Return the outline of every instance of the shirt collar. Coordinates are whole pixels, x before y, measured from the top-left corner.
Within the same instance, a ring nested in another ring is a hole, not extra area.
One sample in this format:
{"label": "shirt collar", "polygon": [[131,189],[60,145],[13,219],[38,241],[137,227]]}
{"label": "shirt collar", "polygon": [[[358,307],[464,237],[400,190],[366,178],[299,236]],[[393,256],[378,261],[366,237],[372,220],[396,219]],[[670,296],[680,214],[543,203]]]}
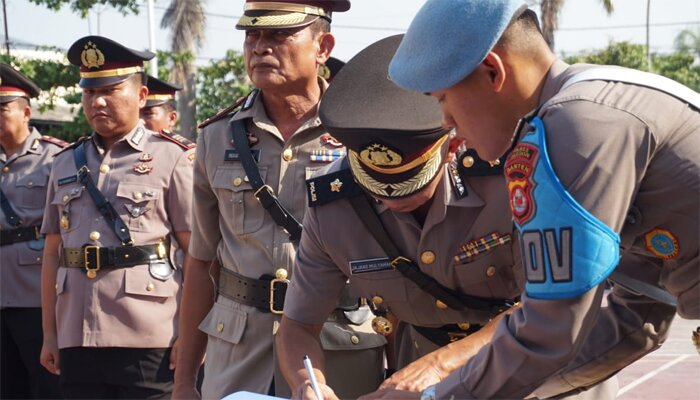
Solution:
{"label": "shirt collar", "polygon": [[41,154],[41,135],[34,127],[30,127],[30,132],[29,134],[23,143],[21,148],[8,159],[6,154],[4,150],[0,150],[0,160],[7,162],[11,159],[14,159],[24,155],[27,153],[36,154]]}
{"label": "shirt collar", "polygon": [[[120,139],[113,144],[117,145],[118,143],[125,142],[132,148],[138,151],[143,151],[146,140],[146,136],[152,134],[152,132],[146,129],[140,121],[132,130]],[[97,139],[98,134],[95,132],[92,136],[93,143],[98,150],[100,154],[104,154],[104,150]]]}

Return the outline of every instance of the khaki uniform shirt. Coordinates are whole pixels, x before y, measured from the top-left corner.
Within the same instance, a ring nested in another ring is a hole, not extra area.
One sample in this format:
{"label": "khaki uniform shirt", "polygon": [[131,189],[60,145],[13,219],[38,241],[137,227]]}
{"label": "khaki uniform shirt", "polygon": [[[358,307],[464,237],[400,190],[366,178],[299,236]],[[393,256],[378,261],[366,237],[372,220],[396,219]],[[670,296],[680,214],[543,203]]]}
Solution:
{"label": "khaki uniform shirt", "polygon": [[[245,120],[247,132],[254,136],[251,150],[261,150],[258,166],[262,178],[272,189],[286,209],[301,222],[307,203],[304,180],[327,162],[311,162],[313,150],[345,150],[335,144],[321,138],[326,132],[317,116],[307,120],[286,143],[275,125],[266,114],[260,92],[251,107],[204,127],[200,134],[195,165],[194,206],[194,222],[189,254],[200,260],[218,259],[222,267],[247,277],[257,279],[266,274],[274,276],[276,270],[282,268],[291,272],[296,251],[286,232],[276,224],[254,196],[252,188],[240,161],[225,161],[225,151],[234,148],[229,121]],[[200,325],[200,329],[209,335],[206,353],[205,376],[202,391],[203,398],[220,398],[234,391],[245,390],[261,393],[268,393],[275,363],[273,349],[273,325],[280,317],[219,296],[210,312]]]}
{"label": "khaki uniform shirt", "polygon": [[[317,324],[323,321],[333,307],[345,282],[349,279],[352,287],[360,296],[374,300],[404,322],[423,327],[436,327],[458,323],[485,324],[492,316],[489,312],[469,309],[462,311],[439,307],[434,297],[421,289],[395,269],[359,273],[364,265],[372,265],[372,260],[387,258],[385,253],[358,217],[348,199],[340,199],[310,209],[304,219],[305,231],[300,244],[295,275],[287,294],[286,317],[308,324]],[[504,178],[500,175],[471,177],[465,182],[468,195],[462,198],[455,196],[445,169],[445,174],[437,189],[423,227],[418,224],[410,213],[395,213],[379,203],[375,207],[386,230],[403,256],[411,259],[427,274],[444,286],[469,295],[489,298],[512,299],[521,293],[523,278],[517,248],[510,243],[494,247],[490,252],[483,252],[463,262],[456,262],[454,258],[460,251],[460,246],[496,232],[502,236],[511,234],[512,226],[509,213]]]}
{"label": "khaki uniform shirt", "polygon": [[[177,333],[177,315],[180,291],[181,271],[177,271],[173,277],[165,281],[153,278],[148,271],[148,264],[122,268],[102,268],[95,279],[89,279],[82,268],[64,268],[61,263],[58,268],[56,290],[57,294],[56,315],[59,348],[82,346],[97,347],[165,348],[170,346]],[[145,129],[140,124],[107,151],[100,146],[94,135],[83,143],[90,174],[96,186],[113,206],[128,227],[135,245],[155,244],[162,239],[175,240],[173,233],[191,231],[191,200],[193,149],[187,151],[156,133]],[[56,157],[50,180],[42,233],[61,235],[61,248],[79,248],[86,244],[104,247],[121,246],[119,240],[81,183],[72,179],[77,173],[72,149],[68,149]],[[91,240],[91,235],[100,234],[97,240]]]}
{"label": "khaki uniform shirt", "polygon": [[[564,187],[583,207],[621,235],[623,263],[637,264],[631,269],[633,276],[665,289],[678,297],[678,314],[690,318],[700,318],[700,264],[698,253],[699,198],[700,188],[700,113],[682,101],[660,91],[630,84],[600,81],[580,82],[557,94],[566,79],[587,66],[571,66],[558,61],[552,67],[543,88],[540,115],[546,128],[547,146],[555,170]],[[620,288],[613,292],[612,307],[603,310],[598,319],[602,290],[600,286],[577,298],[562,300],[539,300],[524,296],[522,308],[501,323],[492,342],[464,367],[450,376],[436,387],[438,398],[453,395],[458,398],[487,397],[508,398],[526,395],[547,377],[568,364],[580,349],[584,348],[574,366],[585,365],[586,378],[573,384],[602,379],[659,345],[672,314],[667,307],[647,299],[635,305],[639,298]],[[668,230],[679,244],[676,255],[665,261],[653,253],[653,245],[645,243],[645,235],[657,228]],[[573,378],[578,375],[573,371],[566,377]]]}
{"label": "khaki uniform shirt", "polygon": [[[41,134],[34,127],[18,152],[8,157],[0,146],[0,187],[14,210],[22,221],[22,227],[37,226],[41,225],[49,176],[54,155],[63,148],[57,138],[55,143],[42,139]],[[0,308],[13,307],[40,307],[40,268],[43,254],[43,239],[37,241],[23,242],[0,246],[0,257],[2,264],[0,271]],[[4,212],[0,208],[0,229],[9,230],[16,228],[10,225]]]}

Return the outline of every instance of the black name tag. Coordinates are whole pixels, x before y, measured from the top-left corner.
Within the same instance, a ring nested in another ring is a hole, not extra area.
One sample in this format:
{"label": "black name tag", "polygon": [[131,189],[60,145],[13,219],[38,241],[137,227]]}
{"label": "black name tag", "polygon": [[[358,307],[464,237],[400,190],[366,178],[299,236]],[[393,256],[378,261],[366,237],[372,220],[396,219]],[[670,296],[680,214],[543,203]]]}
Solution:
{"label": "black name tag", "polygon": [[358,274],[391,270],[393,269],[390,262],[388,258],[377,258],[373,259],[368,259],[364,260],[350,261],[350,266],[351,274],[355,275]]}
{"label": "black name tag", "polygon": [[[238,150],[236,149],[229,149],[225,151],[225,156],[224,161],[240,161],[240,155]],[[251,149],[251,152],[255,161],[259,163],[260,157],[260,153],[262,152],[258,149]]]}
{"label": "black name tag", "polygon": [[71,176],[65,177],[64,178],[60,178],[58,181],[58,185],[60,186],[72,183],[77,182],[77,176],[75,175]]}

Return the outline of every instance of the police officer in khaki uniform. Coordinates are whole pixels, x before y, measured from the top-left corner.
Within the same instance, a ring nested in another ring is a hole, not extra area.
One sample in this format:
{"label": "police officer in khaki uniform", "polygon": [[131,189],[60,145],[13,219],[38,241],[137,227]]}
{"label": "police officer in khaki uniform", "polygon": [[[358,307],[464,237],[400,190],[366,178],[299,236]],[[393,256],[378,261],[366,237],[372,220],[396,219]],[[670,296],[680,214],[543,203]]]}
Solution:
{"label": "police officer in khaki uniform", "polygon": [[[318,347],[318,328],[330,311],[348,278],[354,290],[371,301],[376,314],[375,327],[389,333],[399,328],[397,363],[399,367],[478,330],[493,317],[513,305],[522,287],[522,276],[512,246],[511,225],[499,162],[490,164],[477,158],[473,152],[464,152],[454,159],[450,132],[441,127],[438,103],[429,97],[404,91],[386,80],[386,67],[402,36],[394,36],[378,42],[359,53],[340,72],[324,96],[320,112],[325,127],[348,147],[349,155],[308,181],[309,208],[304,219],[304,231],[277,341],[283,371],[296,397],[310,396],[311,391],[304,382],[307,377],[301,362],[304,354],[309,354],[315,367],[324,374],[328,371]],[[325,398],[335,398],[330,382],[323,386]],[[386,230],[386,235],[377,235],[373,220]],[[380,244],[384,239],[392,242],[396,252]],[[401,325],[395,327],[391,319],[401,319]],[[365,193],[377,200],[371,202]]]}
{"label": "police officer in khaki uniform", "polygon": [[2,264],[0,271],[0,383],[0,398],[59,398],[58,379],[39,365],[39,356],[42,342],[40,298],[40,270],[44,240],[40,230],[48,179],[53,158],[67,143],[53,137],[43,136],[34,128],[29,126],[31,116],[30,99],[40,94],[40,89],[30,80],[8,65],[0,63],[0,257]]}
{"label": "police officer in khaki uniform", "polygon": [[67,52],[69,61],[80,68],[83,110],[94,131],[56,156],[50,179],[42,231],[47,235],[42,270],[42,297],[44,341],[40,362],[51,372],[59,375],[64,394],[70,398],[169,398],[174,375],[169,368],[170,349],[177,335],[177,318],[182,272],[172,267],[169,242],[177,241],[184,250],[188,245],[190,229],[193,144],[180,137],[145,129],[139,120],[139,109],[144,106],[148,92],[144,84],[143,61],[153,57],[152,53],[132,50],[104,37],[88,36],[76,41]]}
{"label": "police officer in khaki uniform", "polygon": [[[675,311],[682,317],[700,319],[699,199],[700,183],[700,112],[700,96],[688,88],[658,76],[625,69],[579,65],[569,66],[555,58],[539,34],[536,16],[519,1],[429,0],[414,19],[389,68],[389,77],[402,87],[422,93],[429,93],[440,100],[446,126],[453,126],[486,159],[498,158],[515,142],[505,169],[513,219],[520,233],[527,284],[520,309],[502,320],[492,341],[460,369],[434,387],[424,390],[422,398],[511,398],[527,395],[551,374],[557,374],[535,393],[546,395],[549,390],[571,389],[602,380],[662,344]],[[600,307],[606,277],[616,283],[607,308]],[[418,398],[417,394],[385,393],[386,397]]]}
{"label": "police officer in khaki uniform", "polygon": [[[320,1],[298,1],[279,2],[248,1],[236,28],[245,30],[244,54],[247,71],[256,88],[240,102],[202,124],[195,169],[194,206],[194,225],[181,314],[181,330],[174,398],[195,398],[194,379],[206,349],[205,377],[202,388],[202,398],[219,398],[232,392],[244,390],[261,393],[272,392],[275,361],[273,332],[283,310],[284,292],[290,277],[307,201],[303,183],[315,170],[345,154],[344,146],[325,131],[317,115],[319,100],[328,84],[317,76],[317,68],[326,61],[336,43],[330,30],[331,13],[346,11],[351,6],[348,0]],[[342,311],[328,324],[326,348],[340,359],[337,377],[346,397],[356,397],[377,387],[380,382],[384,338],[375,334],[359,332]],[[275,393],[281,396],[285,380],[281,376],[274,379]],[[356,300],[340,306],[347,311],[358,308]]]}
{"label": "police officer in khaki uniform", "polygon": [[148,94],[146,100],[146,105],[141,110],[140,114],[146,128],[150,130],[158,132],[162,130],[173,132],[178,120],[178,114],[176,110],[175,96],[177,91],[181,90],[182,86],[177,84],[166,82],[149,75],[147,81]]}

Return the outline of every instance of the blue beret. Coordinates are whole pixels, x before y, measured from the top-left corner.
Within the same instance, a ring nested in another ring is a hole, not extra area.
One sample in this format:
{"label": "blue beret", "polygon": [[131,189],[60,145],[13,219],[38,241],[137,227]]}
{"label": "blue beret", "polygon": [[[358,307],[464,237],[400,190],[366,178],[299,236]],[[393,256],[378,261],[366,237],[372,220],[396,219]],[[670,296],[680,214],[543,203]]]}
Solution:
{"label": "blue beret", "polygon": [[524,8],[524,0],[428,0],[419,11],[411,23],[389,66],[389,76],[398,85],[408,90],[426,93],[448,88],[459,82],[470,74],[483,60],[496,43],[516,13]]}

